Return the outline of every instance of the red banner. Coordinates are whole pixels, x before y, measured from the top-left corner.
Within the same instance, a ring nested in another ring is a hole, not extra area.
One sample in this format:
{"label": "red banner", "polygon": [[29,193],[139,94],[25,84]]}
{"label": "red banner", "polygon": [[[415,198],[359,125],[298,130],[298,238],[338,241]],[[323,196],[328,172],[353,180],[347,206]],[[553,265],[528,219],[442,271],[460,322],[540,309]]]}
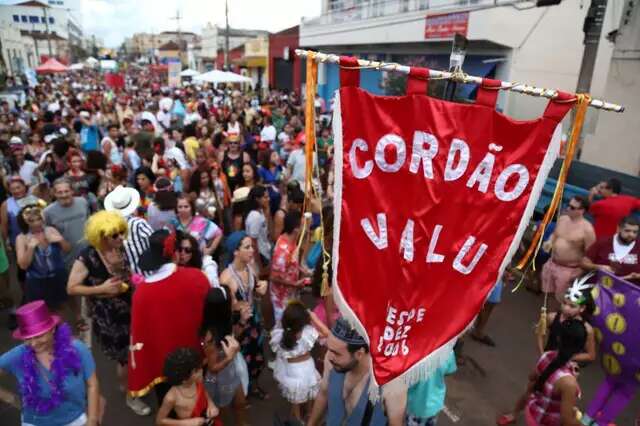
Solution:
{"label": "red banner", "polygon": [[122,74],[107,73],[106,75],[105,73],[105,83],[110,87],[116,89],[123,89],[125,86],[125,82],[124,78]]}
{"label": "red banner", "polygon": [[452,39],[456,33],[466,36],[468,30],[469,12],[459,12],[461,13],[456,13],[433,15],[426,16],[425,29],[425,39]]}
{"label": "red banner", "polygon": [[[376,383],[382,385],[399,376],[432,369],[452,348],[458,336],[468,328],[515,251],[528,222],[549,170],[558,154],[560,142],[559,122],[573,104],[566,94],[559,96],[566,102],[550,102],[543,116],[533,121],[515,121],[495,111],[496,90],[480,88],[476,105],[455,104],[418,94],[404,97],[381,97],[372,95],[356,87],[358,79],[343,70],[342,85],[335,103],[334,124],[336,158],[334,254],[334,290],[342,313],[366,336],[370,346]],[[500,82],[486,81],[485,85],[494,86]],[[426,90],[424,79],[422,93]]]}

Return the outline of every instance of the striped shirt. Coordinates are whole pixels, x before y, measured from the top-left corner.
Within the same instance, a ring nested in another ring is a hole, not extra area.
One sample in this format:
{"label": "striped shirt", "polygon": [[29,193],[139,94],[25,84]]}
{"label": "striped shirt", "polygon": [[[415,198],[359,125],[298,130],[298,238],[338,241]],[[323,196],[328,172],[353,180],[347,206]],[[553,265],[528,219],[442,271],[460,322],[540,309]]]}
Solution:
{"label": "striped shirt", "polygon": [[124,242],[125,252],[130,264],[131,272],[139,274],[143,274],[138,265],[139,259],[143,252],[149,248],[149,237],[154,232],[153,230],[146,220],[135,216],[127,216],[128,234],[127,240]]}

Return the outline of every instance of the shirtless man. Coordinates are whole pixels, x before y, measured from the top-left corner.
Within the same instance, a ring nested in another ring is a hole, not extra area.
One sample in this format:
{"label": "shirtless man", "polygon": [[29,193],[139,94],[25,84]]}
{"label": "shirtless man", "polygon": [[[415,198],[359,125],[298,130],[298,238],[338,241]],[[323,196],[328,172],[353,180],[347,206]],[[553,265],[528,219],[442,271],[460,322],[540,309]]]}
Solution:
{"label": "shirtless man", "polygon": [[319,392],[314,403],[308,426],[317,426],[324,423],[323,419],[326,411],[327,415],[325,420],[327,425],[402,426],[404,422],[407,390],[405,385],[386,385],[383,389],[383,398],[373,405],[369,401],[368,390],[371,383],[371,359],[368,346],[365,341],[344,319],[340,318],[336,322],[327,341],[328,351],[325,361],[324,375],[322,379]]}
{"label": "shirtless man", "polygon": [[557,301],[562,304],[564,295],[574,278],[581,274],[581,263],[587,249],[596,239],[593,226],[584,218],[584,214],[588,209],[588,201],[582,197],[576,196],[571,199],[568,206],[567,213],[559,218],[554,232],[550,240],[545,243],[544,247],[545,251],[552,250],[551,258],[544,265],[542,271],[542,288],[545,293],[554,293]]}

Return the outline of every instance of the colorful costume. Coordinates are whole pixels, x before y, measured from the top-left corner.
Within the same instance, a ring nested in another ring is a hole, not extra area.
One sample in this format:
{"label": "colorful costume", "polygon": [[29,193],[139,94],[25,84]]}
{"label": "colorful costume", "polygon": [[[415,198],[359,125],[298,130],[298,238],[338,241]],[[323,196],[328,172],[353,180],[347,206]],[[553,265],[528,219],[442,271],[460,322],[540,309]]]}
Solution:
{"label": "colorful costume", "polygon": [[146,278],[146,282],[139,285],[134,294],[132,304],[131,345],[129,359],[129,393],[133,396],[142,396],[148,393],[153,386],[164,381],[163,366],[167,354],[181,347],[201,348],[198,333],[202,320],[205,299],[210,287],[206,276],[199,270],[191,268],[183,268],[167,263],[150,276]]}

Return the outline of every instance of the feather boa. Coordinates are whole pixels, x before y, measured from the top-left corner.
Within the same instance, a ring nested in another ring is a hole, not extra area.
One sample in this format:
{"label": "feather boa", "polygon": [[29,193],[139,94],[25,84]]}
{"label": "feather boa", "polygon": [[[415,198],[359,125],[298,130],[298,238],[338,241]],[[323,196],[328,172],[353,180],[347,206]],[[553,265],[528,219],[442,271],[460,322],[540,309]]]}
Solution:
{"label": "feather boa", "polygon": [[[81,361],[78,353],[72,344],[72,335],[70,327],[63,323],[57,327],[54,337],[54,359],[51,366],[51,372],[52,380],[48,380],[40,370],[34,350],[29,346],[25,345],[25,351],[21,358],[23,371],[23,378],[20,387],[24,405],[41,415],[49,413],[64,401],[64,381],[69,374],[77,375],[81,368]],[[50,391],[48,396],[42,396],[40,388],[40,378],[49,385]]]}

